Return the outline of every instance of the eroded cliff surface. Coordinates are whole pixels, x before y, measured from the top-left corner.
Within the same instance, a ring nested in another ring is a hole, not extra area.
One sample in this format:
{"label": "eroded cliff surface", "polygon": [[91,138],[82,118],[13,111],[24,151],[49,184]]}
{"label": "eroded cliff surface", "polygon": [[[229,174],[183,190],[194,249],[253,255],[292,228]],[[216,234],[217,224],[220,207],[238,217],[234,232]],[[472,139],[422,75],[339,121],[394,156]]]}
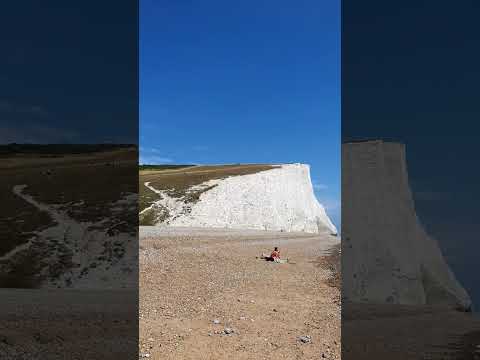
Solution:
{"label": "eroded cliff surface", "polygon": [[365,141],[367,142],[347,143],[342,146],[342,230],[342,264],[343,298],[347,301],[375,303],[446,305],[468,309],[471,305],[470,298],[450,269],[444,258],[436,240],[427,235],[417,217],[409,184],[405,156],[404,144],[379,141]]}
{"label": "eroded cliff surface", "polygon": [[140,216],[148,216],[153,219],[153,224],[158,225],[244,229],[254,229],[284,231],[300,231],[314,233],[320,233],[327,232],[336,234],[337,230],[327,215],[324,208],[317,200],[314,194],[310,176],[310,169],[308,165],[302,164],[289,164],[262,168],[259,172],[217,178],[192,186],[184,191],[181,196],[176,196],[174,189],[160,189],[147,180],[143,185],[160,198],[142,210]]}

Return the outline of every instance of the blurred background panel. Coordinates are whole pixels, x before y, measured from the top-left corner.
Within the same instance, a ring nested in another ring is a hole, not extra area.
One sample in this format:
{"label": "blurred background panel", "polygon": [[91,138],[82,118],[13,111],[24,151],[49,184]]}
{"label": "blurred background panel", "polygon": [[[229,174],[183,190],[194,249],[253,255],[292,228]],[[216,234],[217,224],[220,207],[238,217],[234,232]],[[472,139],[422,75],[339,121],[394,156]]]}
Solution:
{"label": "blurred background panel", "polygon": [[69,3],[53,1],[20,1],[3,4],[0,18],[2,54],[0,61],[0,188],[2,203],[0,215],[0,318],[2,323],[0,349],[0,358],[13,359],[64,359],[68,358],[115,359],[131,359],[138,355],[138,146],[138,2],[88,1]]}
{"label": "blurred background panel", "polygon": [[344,359],[380,358],[403,359],[444,358],[473,358],[478,339],[478,319],[475,310],[480,301],[480,275],[476,268],[480,228],[475,215],[479,209],[480,190],[477,185],[480,178],[477,156],[479,103],[477,87],[480,79],[478,69],[480,32],[475,24],[480,12],[478,5],[471,1],[410,1],[395,3],[372,0],[361,2],[345,0],[342,5],[342,225],[343,297],[342,342]]}

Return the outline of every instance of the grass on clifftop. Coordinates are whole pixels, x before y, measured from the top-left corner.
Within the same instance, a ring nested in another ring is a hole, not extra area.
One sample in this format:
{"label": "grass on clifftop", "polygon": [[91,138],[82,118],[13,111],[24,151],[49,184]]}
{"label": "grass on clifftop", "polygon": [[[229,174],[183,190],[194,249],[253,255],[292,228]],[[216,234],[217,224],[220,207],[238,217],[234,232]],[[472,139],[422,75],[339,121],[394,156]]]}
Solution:
{"label": "grass on clifftop", "polygon": [[155,165],[143,164],[138,166],[140,171],[147,170],[171,170],[175,169],[186,168],[196,166],[194,165]]}
{"label": "grass on clifftop", "polygon": [[[187,190],[192,187],[214,179],[223,179],[232,176],[236,176],[252,174],[272,169],[279,166],[264,164],[236,164],[234,165],[192,166],[184,165],[175,166],[169,165],[154,167],[141,167],[139,179],[139,210],[141,211],[156,201],[160,199],[159,195],[153,192],[145,186],[145,182],[149,182],[155,189],[167,191],[169,196],[179,198],[186,196],[186,202],[193,203],[197,201],[202,193],[210,189],[212,187],[192,192]],[[146,224],[141,220],[141,224]]]}

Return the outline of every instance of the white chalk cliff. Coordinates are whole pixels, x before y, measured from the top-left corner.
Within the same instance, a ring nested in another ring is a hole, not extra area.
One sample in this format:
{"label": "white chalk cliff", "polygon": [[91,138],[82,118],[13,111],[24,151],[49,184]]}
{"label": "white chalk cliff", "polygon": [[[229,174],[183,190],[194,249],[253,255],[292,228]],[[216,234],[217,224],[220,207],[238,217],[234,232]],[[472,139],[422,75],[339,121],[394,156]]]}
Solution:
{"label": "white chalk cliff", "polygon": [[408,179],[404,144],[379,141],[366,141],[342,145],[342,243],[342,295],[345,301],[376,303],[447,305],[467,310],[471,305],[471,300],[448,266],[435,239],[428,236],[417,218]]}
{"label": "white chalk cliff", "polygon": [[169,208],[170,217],[157,225],[243,229],[258,229],[291,232],[296,231],[312,233],[331,233],[336,234],[337,230],[327,215],[324,208],[316,199],[311,182],[309,166],[304,164],[289,164],[252,174],[233,176],[218,180],[209,180],[203,187],[215,186],[201,194],[199,201],[193,204],[187,212],[181,210],[185,208],[181,201],[172,199],[164,192],[158,192],[163,198],[156,204]]}

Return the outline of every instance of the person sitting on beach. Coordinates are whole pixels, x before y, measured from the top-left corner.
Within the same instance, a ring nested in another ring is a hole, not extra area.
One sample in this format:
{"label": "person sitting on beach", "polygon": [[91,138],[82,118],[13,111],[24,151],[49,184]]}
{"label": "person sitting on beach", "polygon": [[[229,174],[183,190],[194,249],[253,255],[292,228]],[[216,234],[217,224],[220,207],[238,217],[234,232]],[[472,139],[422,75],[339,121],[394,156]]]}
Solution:
{"label": "person sitting on beach", "polygon": [[269,256],[264,254],[262,254],[262,258],[263,258],[267,261],[276,261],[280,260],[280,252],[277,247],[276,246]]}
{"label": "person sitting on beach", "polygon": [[270,259],[271,257],[273,261],[274,261],[278,259],[280,259],[280,250],[279,252],[278,247],[275,247],[270,256]]}

